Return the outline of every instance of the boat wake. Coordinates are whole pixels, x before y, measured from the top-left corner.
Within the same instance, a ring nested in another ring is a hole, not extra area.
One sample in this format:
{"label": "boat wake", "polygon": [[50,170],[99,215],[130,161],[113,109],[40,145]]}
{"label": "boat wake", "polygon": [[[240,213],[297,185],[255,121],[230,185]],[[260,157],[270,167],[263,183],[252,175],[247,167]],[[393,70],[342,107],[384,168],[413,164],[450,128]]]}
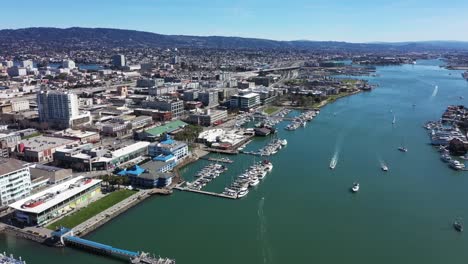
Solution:
{"label": "boat wake", "polygon": [[271,263],[272,257],[272,252],[268,242],[267,235],[267,227],[266,218],[264,215],[264,201],[265,201],[264,197],[262,197],[259,202],[258,209],[257,213],[259,218],[259,229],[258,238],[261,244],[262,255],[263,259],[263,263]]}
{"label": "boat wake", "polygon": [[438,85],[436,85],[435,84],[434,89],[431,95],[431,99],[435,97],[438,93]]}
{"label": "boat wake", "polygon": [[336,150],[331,160],[329,165],[330,169],[335,169],[336,165],[337,165],[338,161],[339,152],[337,151]]}

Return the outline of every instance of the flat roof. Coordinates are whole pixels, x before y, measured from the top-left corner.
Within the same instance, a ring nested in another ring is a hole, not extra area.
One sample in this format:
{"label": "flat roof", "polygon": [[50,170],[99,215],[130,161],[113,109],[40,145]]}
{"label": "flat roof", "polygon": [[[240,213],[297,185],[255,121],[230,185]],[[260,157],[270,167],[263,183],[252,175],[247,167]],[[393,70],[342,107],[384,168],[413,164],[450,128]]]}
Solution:
{"label": "flat roof", "polygon": [[[83,176],[79,176],[72,179],[30,196],[20,200],[8,206],[14,209],[24,212],[38,214],[45,211],[62,202],[85,190],[90,188],[100,183],[103,180],[93,179],[88,179],[91,181],[86,184],[75,184],[84,181],[85,177]],[[27,207],[23,208],[22,207],[25,203],[33,201],[45,196],[47,195],[53,195],[53,197],[38,205],[34,207],[28,208]]]}
{"label": "flat roof", "polygon": [[150,144],[150,142],[142,141],[141,141],[117,150],[113,151],[112,154],[113,157],[120,157],[132,152],[136,151],[142,148],[148,147]]}
{"label": "flat roof", "polygon": [[34,151],[41,151],[52,148],[56,148],[61,146],[75,142],[77,141],[75,140],[68,139],[56,137],[41,136],[37,136],[29,139],[21,140],[21,141],[27,149],[27,150]]}
{"label": "flat roof", "polygon": [[28,167],[29,164],[25,162],[16,159],[6,158],[0,158],[0,175],[4,175]]}
{"label": "flat roof", "polygon": [[149,129],[145,131],[145,132],[150,134],[154,136],[158,136],[164,133],[168,133],[176,130],[187,125],[188,124],[180,120],[175,120],[164,125]]}

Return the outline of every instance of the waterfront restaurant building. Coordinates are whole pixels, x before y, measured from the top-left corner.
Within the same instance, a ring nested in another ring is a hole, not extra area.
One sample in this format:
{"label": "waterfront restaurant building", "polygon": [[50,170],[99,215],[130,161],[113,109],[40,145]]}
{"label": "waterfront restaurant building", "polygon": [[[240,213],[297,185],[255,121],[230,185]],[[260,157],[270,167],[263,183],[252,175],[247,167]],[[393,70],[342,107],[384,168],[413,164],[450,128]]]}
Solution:
{"label": "waterfront restaurant building", "polygon": [[80,205],[85,205],[93,197],[100,193],[101,180],[88,178],[81,176],[77,177],[25,198],[9,205],[11,208],[15,209],[15,219],[27,225],[44,225],[53,220],[73,210]]}

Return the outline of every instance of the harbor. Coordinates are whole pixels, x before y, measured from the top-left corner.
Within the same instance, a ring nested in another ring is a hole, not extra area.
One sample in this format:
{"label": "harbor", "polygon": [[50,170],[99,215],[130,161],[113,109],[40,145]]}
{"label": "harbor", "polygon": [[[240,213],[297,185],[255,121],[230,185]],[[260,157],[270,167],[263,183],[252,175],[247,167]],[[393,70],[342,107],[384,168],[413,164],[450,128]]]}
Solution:
{"label": "harbor", "polygon": [[[273,263],[287,263],[293,259],[298,263],[399,263],[463,263],[468,257],[468,253],[463,250],[468,244],[464,235],[453,231],[452,222],[457,216],[468,219],[466,206],[468,179],[463,171],[455,171],[439,160],[441,154],[431,144],[431,140],[423,126],[429,120],[438,120],[449,104],[468,104],[466,99],[467,85],[459,74],[448,75],[448,71],[440,67],[437,60],[412,65],[377,67],[378,77],[369,77],[370,81],[379,84],[379,88],[369,93],[362,93],[342,99],[321,109],[319,115],[305,127],[292,132],[282,129],[291,122],[287,120],[278,123],[278,138],[287,140],[288,146],[268,158],[275,167],[258,186],[249,189],[249,194],[240,200],[189,191],[174,191],[174,195],[158,199],[149,199],[82,238],[125,249],[133,249],[148,252],[161,252],[180,263]],[[115,264],[123,262],[66,247],[58,255],[56,249],[38,246],[31,242],[1,235],[0,246],[15,255],[41,263],[92,263]],[[203,192],[219,194],[255,163],[261,162],[257,155],[221,155],[235,162],[223,164],[229,169],[204,187]],[[195,180],[194,175],[211,161],[201,159],[180,170],[182,177],[188,181]],[[244,151],[255,151],[267,145],[272,138],[256,138],[245,147]],[[335,152],[339,152],[335,169],[328,168]],[[438,84],[440,88],[437,95],[430,100],[434,87],[426,82]],[[359,183],[359,193],[350,193],[354,183]],[[383,172],[379,161],[385,161],[389,172]],[[301,112],[293,110],[287,117],[299,116]],[[407,149],[406,153],[397,150],[403,143]],[[220,158],[218,154],[210,154],[206,157]],[[343,254],[333,254],[338,247]],[[397,118],[396,124],[391,124],[395,114]],[[233,254],[233,248],[241,252]],[[200,237],[206,238],[200,244]]]}

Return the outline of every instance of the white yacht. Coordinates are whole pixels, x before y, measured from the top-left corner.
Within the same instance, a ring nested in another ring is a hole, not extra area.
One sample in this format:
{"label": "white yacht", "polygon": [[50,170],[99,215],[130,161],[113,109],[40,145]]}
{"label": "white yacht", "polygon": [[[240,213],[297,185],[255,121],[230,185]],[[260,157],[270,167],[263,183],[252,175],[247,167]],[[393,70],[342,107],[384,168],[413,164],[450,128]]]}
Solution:
{"label": "white yacht", "polygon": [[388,172],[388,167],[384,164],[382,164],[381,169],[386,172],[387,170]]}
{"label": "white yacht", "polygon": [[288,142],[286,141],[288,140],[285,139],[281,140],[281,144],[282,146],[286,146]]}
{"label": "white yacht", "polygon": [[355,182],[354,184],[353,182],[353,185],[351,189],[352,192],[354,193],[358,192],[360,187],[359,183]]}
{"label": "white yacht", "polygon": [[456,160],[452,160],[451,162],[450,160],[450,167],[456,170],[463,170],[465,167],[466,166],[462,163]]}
{"label": "white yacht", "polygon": [[257,186],[260,182],[258,178],[257,177],[253,178],[249,183],[249,186],[254,187],[252,186]]}
{"label": "white yacht", "polygon": [[241,190],[237,193],[237,197],[240,198],[241,198],[247,195],[248,194],[248,190],[247,189],[245,190]]}

